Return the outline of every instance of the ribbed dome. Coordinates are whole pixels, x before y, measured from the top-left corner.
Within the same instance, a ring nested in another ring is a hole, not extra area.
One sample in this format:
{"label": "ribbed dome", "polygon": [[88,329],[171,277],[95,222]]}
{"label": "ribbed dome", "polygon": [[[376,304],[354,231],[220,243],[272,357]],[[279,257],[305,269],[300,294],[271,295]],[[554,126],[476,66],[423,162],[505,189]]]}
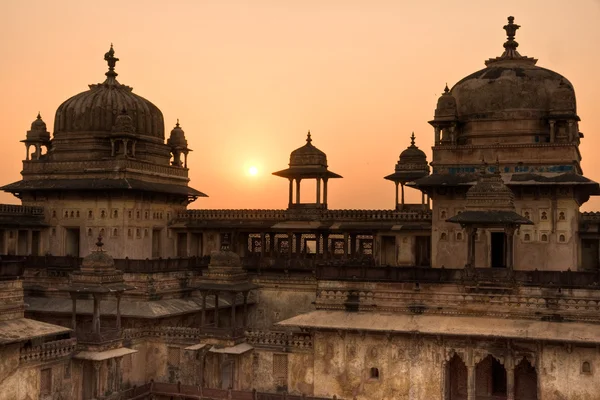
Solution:
{"label": "ribbed dome", "polygon": [[181,127],[180,126],[179,121],[178,119],[176,125],[173,129],[170,134],[170,136],[167,142],[168,145],[172,147],[187,147],[187,141],[185,137],[185,133]]}
{"label": "ribbed dome", "polygon": [[32,121],[31,128],[26,135],[26,139],[32,141],[50,141],[50,135],[47,130],[46,123],[42,119],[40,114],[38,113],[36,120]]}
{"label": "ribbed dome", "polygon": [[89,85],[89,90],[78,94],[70,98],[61,104],[56,111],[54,131],[55,135],[59,133],[76,134],[80,132],[111,132],[116,119],[122,109],[126,108],[135,128],[136,133],[164,141],[164,124],[162,112],[151,102],[133,93],[131,87],[120,84],[116,79],[117,73],[113,71],[118,58],[114,58],[114,51],[112,47],[104,56],[109,65],[109,70],[106,74],[107,78],[103,83]]}
{"label": "ribbed dome", "polygon": [[115,263],[113,258],[109,255],[102,249],[103,244],[100,236],[97,243],[97,250],[93,251],[82,260],[82,270],[87,270],[104,271],[108,270],[115,269]]}
{"label": "ribbed dome", "polygon": [[[531,141],[527,135],[534,136],[541,134],[550,135],[547,120],[555,103],[559,101],[562,114],[570,114],[577,120],[576,113],[575,95],[572,85],[562,75],[547,69],[536,66],[536,59],[520,55],[517,51],[518,44],[514,39],[516,31],[520,26],[513,23],[514,18],[509,16],[509,23],[504,26],[509,39],[504,44],[505,52],[500,56],[486,61],[487,67],[469,75],[454,85],[449,93],[451,96],[441,95],[436,112],[436,121],[440,119],[437,112],[450,111],[452,98],[456,103],[456,111],[460,128],[459,137],[513,136],[512,142]],[[440,107],[442,100],[448,96],[448,106]],[[505,125],[499,126],[498,121],[503,121]]]}
{"label": "ribbed dome", "polygon": [[313,166],[317,165],[320,166],[327,167],[327,161],[326,154],[314,146],[313,147],[312,142],[310,130],[307,135],[306,144],[303,146],[293,151],[290,156],[290,167],[295,166],[306,166],[310,165]]}
{"label": "ribbed dome", "polygon": [[457,105],[455,97],[451,94],[449,90],[447,84],[444,91],[444,92],[439,98],[437,104],[435,112],[435,120],[439,121],[442,120],[452,120],[456,119],[457,115]]}
{"label": "ribbed dome", "polygon": [[413,132],[411,136],[411,145],[400,154],[399,161],[398,165],[408,165],[413,164],[423,166],[423,164],[427,166],[426,154],[415,145],[415,137]]}

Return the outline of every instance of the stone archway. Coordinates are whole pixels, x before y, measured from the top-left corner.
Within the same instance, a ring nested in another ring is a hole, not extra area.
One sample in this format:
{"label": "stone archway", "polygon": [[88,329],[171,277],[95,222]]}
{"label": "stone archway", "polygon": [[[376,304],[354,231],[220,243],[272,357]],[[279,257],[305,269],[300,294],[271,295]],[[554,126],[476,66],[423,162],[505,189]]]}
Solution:
{"label": "stone archway", "polygon": [[476,400],[507,400],[507,375],[505,367],[495,358],[490,354],[477,364],[475,372],[475,380]]}
{"label": "stone archway", "polygon": [[468,372],[465,364],[458,354],[454,354],[452,358],[446,363],[446,381],[445,400],[467,400],[468,392],[468,388],[467,384],[468,378]]}
{"label": "stone archway", "polygon": [[514,371],[515,377],[515,400],[538,400],[537,387],[537,374],[536,369],[532,365],[527,358],[523,358],[520,363],[516,366]]}

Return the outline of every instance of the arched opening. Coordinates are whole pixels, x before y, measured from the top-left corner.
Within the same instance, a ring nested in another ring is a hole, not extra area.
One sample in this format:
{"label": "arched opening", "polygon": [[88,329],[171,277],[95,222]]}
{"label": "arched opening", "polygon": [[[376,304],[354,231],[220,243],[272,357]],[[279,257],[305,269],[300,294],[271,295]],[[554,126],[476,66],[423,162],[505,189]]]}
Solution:
{"label": "arched opening", "polygon": [[446,365],[446,387],[445,394],[446,392],[445,400],[467,400],[467,386],[468,372],[465,364],[457,354],[455,354]]}
{"label": "arched opening", "polygon": [[379,372],[378,368],[372,367],[370,370],[370,378],[374,380],[378,380],[379,378]]}
{"label": "arched opening", "polygon": [[475,373],[476,381],[476,395],[478,399],[503,400],[507,399],[507,376],[505,368],[500,362],[490,355],[489,355],[477,364]]}
{"label": "arched opening", "polygon": [[515,400],[538,400],[537,391],[537,374],[535,369],[525,357],[515,368]]}

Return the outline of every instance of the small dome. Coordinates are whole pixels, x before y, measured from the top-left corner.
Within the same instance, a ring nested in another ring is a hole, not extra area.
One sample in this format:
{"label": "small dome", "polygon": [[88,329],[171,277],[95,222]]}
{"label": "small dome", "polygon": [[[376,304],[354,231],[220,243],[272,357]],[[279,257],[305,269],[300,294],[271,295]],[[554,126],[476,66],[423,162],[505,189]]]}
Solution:
{"label": "small dome", "polygon": [[307,135],[306,144],[303,146],[293,151],[290,156],[290,161],[289,166],[308,166],[306,165],[315,166],[320,166],[327,167],[327,161],[326,154],[314,146],[313,147],[312,142],[310,130]]}
{"label": "small dome", "polygon": [[170,138],[168,139],[167,144],[172,147],[187,147],[187,140],[186,140],[184,131],[183,131],[180,126],[179,121],[178,119],[176,125],[173,129],[170,134]]}
{"label": "small dome", "polygon": [[498,210],[515,211],[514,200],[514,194],[511,189],[506,186],[500,174],[500,169],[498,161],[497,163],[494,172],[490,174],[485,171],[486,164],[482,165],[480,178],[477,183],[468,190],[466,196],[466,208],[469,210],[491,211]]}
{"label": "small dome", "polygon": [[114,57],[114,51],[111,44],[111,49],[103,56],[109,67],[109,71],[105,74],[108,78],[102,83],[89,85],[89,90],[78,94],[68,99],[59,106],[56,112],[54,130],[55,136],[63,133],[70,136],[78,133],[111,132],[118,116],[123,106],[127,109],[133,125],[137,134],[164,141],[164,124],[162,112],[151,102],[133,93],[131,87],[120,84],[116,79],[117,74],[114,70],[116,62],[120,59]]}
{"label": "small dome", "polygon": [[426,157],[426,154],[415,145],[415,136],[413,131],[411,138],[411,145],[400,154],[399,162],[398,165],[418,165],[422,167],[423,165],[427,166],[428,165]]}
{"label": "small dome", "polygon": [[46,123],[42,119],[40,113],[38,113],[36,120],[33,121],[31,125],[31,129],[27,132],[26,139],[34,141],[50,141],[50,135],[47,130]]}
{"label": "small dome", "polygon": [[550,110],[551,114],[576,114],[576,101],[574,91],[572,87],[562,79],[560,83],[556,90],[552,95],[550,99]]}
{"label": "small dome", "polygon": [[443,94],[439,97],[436,108],[435,113],[435,120],[455,120],[457,117],[457,103],[455,97],[451,94],[449,89],[446,84]]}
{"label": "small dome", "polygon": [[82,263],[82,270],[108,270],[115,269],[115,263],[113,258],[109,255],[102,249],[103,245],[101,236],[100,238],[99,236],[97,244],[97,250],[93,251],[87,256],[83,258]]}
{"label": "small dome", "polygon": [[210,260],[209,267],[241,267],[241,260],[240,256],[236,253],[232,251],[228,250],[220,250],[218,251],[212,251],[210,255]]}

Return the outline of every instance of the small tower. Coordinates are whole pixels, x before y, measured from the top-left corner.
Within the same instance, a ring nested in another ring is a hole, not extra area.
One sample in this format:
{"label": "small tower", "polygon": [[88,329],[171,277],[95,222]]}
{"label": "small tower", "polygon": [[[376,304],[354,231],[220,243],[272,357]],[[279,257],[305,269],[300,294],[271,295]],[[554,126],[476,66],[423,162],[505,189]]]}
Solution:
{"label": "small tower", "polygon": [[[291,153],[290,158],[289,168],[273,173],[274,175],[289,179],[289,203],[288,208],[316,208],[327,209],[327,190],[328,180],[332,178],[342,178],[342,176],[328,170],[327,159],[326,154],[311,144],[312,140],[310,130],[307,135],[306,144]],[[308,179],[316,179],[316,199],[315,203],[301,203],[300,198],[301,181]],[[294,180],[296,182],[295,199],[294,203]],[[321,193],[321,187],[323,187],[323,191]]]}
{"label": "small tower", "polygon": [[[26,135],[26,139],[22,141],[26,147],[26,160],[39,160],[43,157],[42,152],[42,147],[46,147],[46,152],[48,152],[50,145],[50,136],[45,123],[42,119],[40,113],[38,113],[36,120],[32,121],[31,128]],[[35,152],[30,155],[29,151],[31,146],[35,146]]]}
{"label": "small tower", "polygon": [[112,128],[112,131],[110,136],[111,146],[111,156],[119,158],[135,158],[135,154],[137,138],[132,118],[128,114],[126,109],[122,108],[120,115],[118,115]]}
{"label": "small tower", "polygon": [[[411,182],[415,180],[429,175],[430,170],[425,153],[415,145],[415,136],[413,131],[411,138],[411,145],[401,153],[393,174],[389,175],[383,178],[394,182],[396,187],[395,198],[395,209],[400,210],[405,209],[405,204],[404,187],[407,182]],[[425,194],[423,191],[421,206],[426,208],[430,198],[425,199]],[[398,190],[399,184],[401,187],[401,197],[400,202]]]}
{"label": "small tower", "polygon": [[446,83],[443,94],[439,97],[434,115],[434,119],[428,122],[434,127],[435,133],[434,146],[441,145],[453,145],[457,144],[457,126],[458,122],[457,105],[455,97],[451,93]]}
{"label": "small tower", "polygon": [[[193,151],[187,147],[187,142],[184,131],[180,127],[179,121],[178,119],[176,125],[171,132],[167,143],[170,147],[173,158],[172,165],[178,167],[187,168],[187,159],[188,153]],[[184,157],[184,161],[182,162],[181,158],[182,154]]]}

